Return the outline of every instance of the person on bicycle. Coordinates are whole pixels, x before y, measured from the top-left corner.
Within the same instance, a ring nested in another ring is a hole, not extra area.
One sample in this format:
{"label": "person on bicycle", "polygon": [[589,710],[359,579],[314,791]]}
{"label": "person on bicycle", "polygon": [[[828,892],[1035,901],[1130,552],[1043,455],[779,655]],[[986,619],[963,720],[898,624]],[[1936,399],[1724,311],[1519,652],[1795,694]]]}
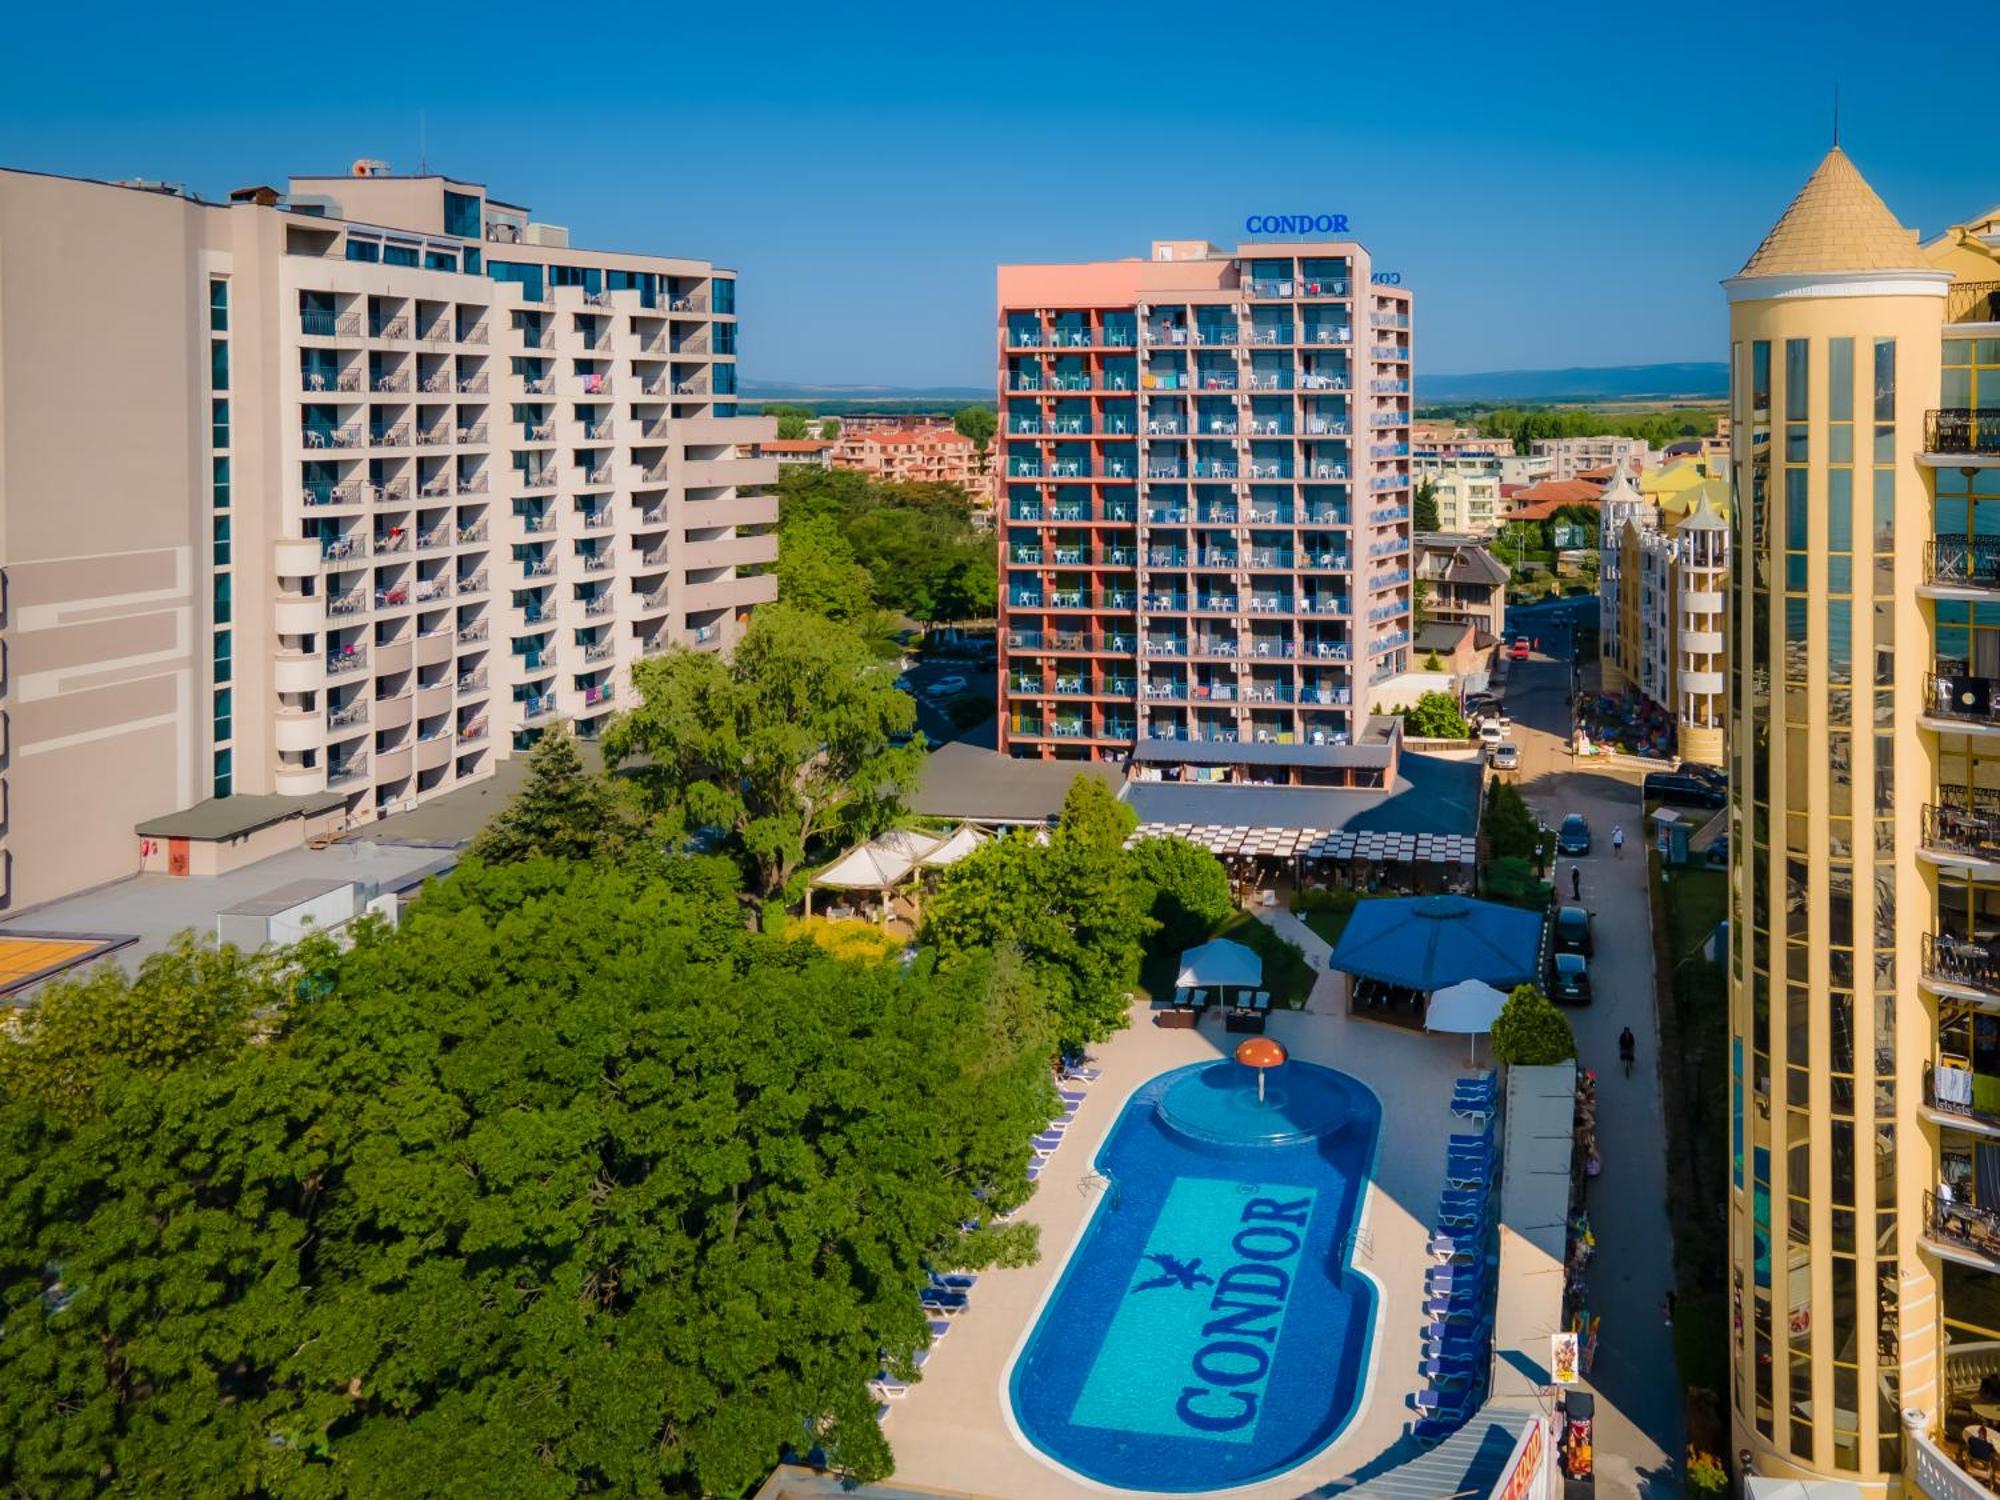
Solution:
{"label": "person on bicycle", "polygon": [[1622,1030],[1618,1040],[1619,1054],[1628,1076],[1635,1054],[1635,1038],[1629,1026]]}

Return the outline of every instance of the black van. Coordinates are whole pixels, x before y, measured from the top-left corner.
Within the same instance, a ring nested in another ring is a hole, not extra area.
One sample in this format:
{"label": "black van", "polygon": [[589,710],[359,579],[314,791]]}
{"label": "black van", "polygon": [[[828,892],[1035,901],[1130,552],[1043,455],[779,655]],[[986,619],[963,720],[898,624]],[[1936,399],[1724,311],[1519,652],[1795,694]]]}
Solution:
{"label": "black van", "polygon": [[1701,777],[1685,773],[1667,772],[1653,772],[1645,776],[1641,793],[1648,802],[1655,800],[1671,805],[1713,810],[1725,807],[1728,801],[1727,789]]}

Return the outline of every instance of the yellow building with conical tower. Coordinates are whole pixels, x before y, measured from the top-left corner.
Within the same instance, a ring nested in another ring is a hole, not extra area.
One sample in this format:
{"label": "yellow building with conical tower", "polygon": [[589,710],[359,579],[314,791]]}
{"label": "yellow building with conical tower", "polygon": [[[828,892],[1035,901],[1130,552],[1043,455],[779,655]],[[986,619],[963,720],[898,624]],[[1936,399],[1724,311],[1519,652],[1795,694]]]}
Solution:
{"label": "yellow building with conical tower", "polygon": [[1729,1224],[1733,1426],[1755,1474],[1847,1480],[1868,1496],[1976,1496],[1993,1483],[1985,1427],[2000,1441],[2000,295],[2000,223],[1991,215],[1921,244],[1836,146],[1726,289],[1731,314],[1733,541],[1731,596],[1731,1174]]}

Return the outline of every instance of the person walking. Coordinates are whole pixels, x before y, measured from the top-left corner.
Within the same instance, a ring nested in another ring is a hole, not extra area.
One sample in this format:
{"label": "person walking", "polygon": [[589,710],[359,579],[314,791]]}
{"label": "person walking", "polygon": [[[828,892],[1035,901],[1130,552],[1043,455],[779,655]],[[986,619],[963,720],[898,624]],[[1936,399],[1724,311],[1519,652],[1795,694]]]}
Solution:
{"label": "person walking", "polygon": [[1622,825],[1615,825],[1612,831],[1611,840],[1614,853],[1614,857],[1622,858],[1622,849],[1624,842],[1624,836]]}
{"label": "person walking", "polygon": [[1573,863],[1570,870],[1573,900],[1581,901],[1581,873],[1580,866]]}
{"label": "person walking", "polygon": [[1635,1054],[1635,1038],[1628,1025],[1622,1030],[1618,1040],[1619,1054],[1624,1070],[1625,1076],[1629,1078]]}

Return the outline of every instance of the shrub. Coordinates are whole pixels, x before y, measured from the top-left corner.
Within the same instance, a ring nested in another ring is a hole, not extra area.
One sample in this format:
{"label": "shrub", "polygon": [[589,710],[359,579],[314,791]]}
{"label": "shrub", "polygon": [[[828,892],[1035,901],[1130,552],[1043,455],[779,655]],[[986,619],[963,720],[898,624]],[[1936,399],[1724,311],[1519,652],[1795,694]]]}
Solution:
{"label": "shrub", "polygon": [[1491,785],[1485,819],[1485,828],[1490,856],[1495,860],[1512,856],[1526,860],[1539,867],[1542,839],[1540,823],[1513,783],[1496,780]]}
{"label": "shrub", "polygon": [[1429,690],[1420,696],[1414,708],[1408,711],[1405,718],[1406,732],[1415,737],[1437,739],[1466,739],[1470,733],[1458,703],[1450,693]]}
{"label": "shrub", "polygon": [[1493,1054],[1498,1061],[1512,1065],[1540,1066],[1557,1063],[1576,1057],[1576,1041],[1568,1019],[1534,986],[1522,983],[1509,996],[1492,1030]]}
{"label": "shrub", "polygon": [[1490,861],[1485,872],[1485,894],[1490,899],[1531,909],[1542,909],[1549,905],[1552,892],[1550,885],[1537,877],[1529,861],[1518,856],[1506,856]]}
{"label": "shrub", "polygon": [[1295,895],[1292,908],[1298,914],[1323,913],[1346,916],[1350,915],[1360,899],[1360,893],[1352,888],[1332,888],[1316,887],[1300,890]]}

